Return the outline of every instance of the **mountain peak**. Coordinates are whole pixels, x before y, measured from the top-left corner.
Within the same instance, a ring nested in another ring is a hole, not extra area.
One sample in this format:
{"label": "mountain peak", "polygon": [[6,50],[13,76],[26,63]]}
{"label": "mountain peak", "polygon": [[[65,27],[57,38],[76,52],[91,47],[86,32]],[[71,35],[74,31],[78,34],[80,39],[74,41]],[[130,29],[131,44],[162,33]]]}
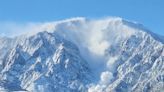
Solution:
{"label": "mountain peak", "polygon": [[159,85],[163,85],[164,73],[162,70],[164,65],[163,60],[164,62],[164,45],[160,39],[159,41],[160,36],[150,32],[141,25],[137,23],[128,21],[118,17],[110,17],[102,19],[90,19],[78,17],[79,18],[75,18],[54,22],[44,23],[38,26],[37,27],[37,31],[30,35],[27,34],[8,39],[0,38],[0,44],[2,44],[0,47],[0,90],[15,91],[24,91],[24,90],[36,92],[51,92],[55,91],[64,92],[73,92],[71,91],[80,92],[109,92],[113,91],[120,92],[140,92],[144,91],[147,92],[151,90],[157,91],[159,87],[163,89],[164,88]]}

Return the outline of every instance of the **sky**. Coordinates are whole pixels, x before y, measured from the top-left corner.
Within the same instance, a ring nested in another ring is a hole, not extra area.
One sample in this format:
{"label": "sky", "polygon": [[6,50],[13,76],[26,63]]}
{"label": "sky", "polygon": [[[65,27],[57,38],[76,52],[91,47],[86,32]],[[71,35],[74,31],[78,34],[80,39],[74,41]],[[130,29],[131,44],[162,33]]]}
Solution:
{"label": "sky", "polygon": [[[0,0],[0,33],[2,34],[6,34],[10,32],[15,32],[17,28],[18,29],[24,28],[22,26],[30,25],[34,23],[46,22],[53,21],[61,20],[74,17],[98,18],[112,16],[116,16],[133,21],[136,21],[142,24],[149,29],[155,33],[162,35],[164,35],[164,0]],[[16,26],[16,29],[14,30],[15,27],[12,26]]]}

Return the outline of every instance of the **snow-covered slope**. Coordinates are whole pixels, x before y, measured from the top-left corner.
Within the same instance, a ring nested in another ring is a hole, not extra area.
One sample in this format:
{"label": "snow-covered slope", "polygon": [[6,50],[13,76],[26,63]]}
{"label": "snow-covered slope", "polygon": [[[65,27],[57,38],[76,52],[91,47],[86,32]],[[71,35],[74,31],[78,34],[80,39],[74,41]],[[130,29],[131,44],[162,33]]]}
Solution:
{"label": "snow-covered slope", "polygon": [[158,35],[151,32],[145,28],[140,24],[133,22],[128,21],[117,17],[112,17],[101,19],[95,19],[97,20],[82,18],[81,17],[55,22],[45,23],[41,26],[40,32],[37,32],[23,35],[12,38],[0,38],[0,44],[2,44],[0,47],[0,90],[9,91],[19,91],[42,92],[154,92],[159,91],[164,89],[164,71],[163,73],[164,65],[164,42],[163,37]]}
{"label": "snow-covered slope", "polygon": [[25,90],[37,92],[54,92],[54,90],[60,92],[60,91],[65,92],[79,91],[84,90],[85,86],[83,86],[91,82],[91,72],[86,61],[82,58],[78,49],[74,44],[66,40],[55,34],[50,34],[46,32],[42,32],[28,38],[27,38],[20,40],[21,38],[17,38],[15,42],[16,45],[8,51],[5,57],[2,62],[2,66],[3,68],[1,71],[1,86],[10,91]]}

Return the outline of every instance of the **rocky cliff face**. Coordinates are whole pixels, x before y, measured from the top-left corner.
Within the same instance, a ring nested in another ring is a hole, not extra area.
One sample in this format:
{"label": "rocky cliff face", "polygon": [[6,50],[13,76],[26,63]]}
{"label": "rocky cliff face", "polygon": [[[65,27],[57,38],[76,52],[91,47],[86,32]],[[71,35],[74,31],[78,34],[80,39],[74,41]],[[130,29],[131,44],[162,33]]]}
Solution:
{"label": "rocky cliff face", "polygon": [[[12,91],[24,90],[39,92],[37,91],[47,92],[45,91],[52,92],[56,91],[69,92],[76,91],[76,92],[85,90],[85,85],[91,82],[91,71],[87,63],[81,56],[79,50],[76,45],[64,39],[63,39],[57,35],[48,33],[46,32],[41,32],[43,33],[38,33],[38,34],[29,38],[22,39],[22,41],[15,42],[14,46],[10,49],[4,57],[2,62],[1,77],[1,87],[4,87],[4,89]],[[22,38],[17,38],[20,39]]]}

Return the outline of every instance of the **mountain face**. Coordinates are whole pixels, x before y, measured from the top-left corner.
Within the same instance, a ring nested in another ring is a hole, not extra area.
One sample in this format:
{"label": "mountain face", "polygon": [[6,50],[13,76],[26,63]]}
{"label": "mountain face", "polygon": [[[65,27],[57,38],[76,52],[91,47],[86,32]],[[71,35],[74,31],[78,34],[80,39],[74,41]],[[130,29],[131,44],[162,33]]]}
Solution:
{"label": "mountain face", "polygon": [[18,40],[14,42],[13,41],[14,45],[7,51],[7,54],[2,58],[1,81],[1,86],[8,90],[13,91],[25,90],[37,92],[54,92],[54,90],[58,92],[70,92],[74,91],[77,92],[83,90],[84,90],[85,86],[83,86],[91,82],[91,72],[86,61],[82,58],[78,49],[74,44],[54,34],[50,34],[46,32],[41,32],[36,35],[29,38],[22,38],[24,39],[18,38]]}
{"label": "mountain face", "polygon": [[9,91],[17,91],[40,92],[161,92],[164,88],[164,37],[155,34],[146,29],[142,25],[135,22],[130,22],[126,20],[119,18],[107,18],[94,20],[90,19],[80,18],[74,18],[61,21],[48,23],[43,24],[44,27],[41,32],[33,33],[35,34],[27,34],[15,37],[14,38],[0,37],[0,91],[8,92]]}

